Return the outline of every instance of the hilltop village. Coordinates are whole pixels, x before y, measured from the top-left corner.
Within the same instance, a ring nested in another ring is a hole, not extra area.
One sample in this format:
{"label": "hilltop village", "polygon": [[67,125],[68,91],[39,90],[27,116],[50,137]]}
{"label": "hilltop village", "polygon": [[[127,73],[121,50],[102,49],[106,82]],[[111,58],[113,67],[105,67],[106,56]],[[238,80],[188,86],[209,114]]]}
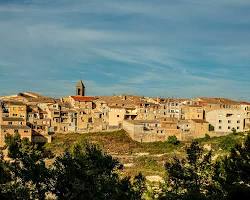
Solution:
{"label": "hilltop village", "polygon": [[72,96],[63,97],[59,99],[43,96],[39,94],[31,92],[23,92],[16,95],[0,97],[0,146],[4,146],[4,139],[7,134],[12,134],[19,133],[22,138],[26,137],[31,141],[36,143],[53,142],[53,134],[62,134],[110,131],[124,129],[132,139],[141,142],[165,141],[170,136],[175,136],[180,140],[188,140],[203,137],[207,134],[211,136],[219,136],[233,132],[242,132],[250,130],[250,103],[231,100],[223,98],[211,98],[203,97],[191,99],[169,98],[157,98],[125,95],[117,96],[85,96],[85,86],[81,80],[76,85],[76,94]]}

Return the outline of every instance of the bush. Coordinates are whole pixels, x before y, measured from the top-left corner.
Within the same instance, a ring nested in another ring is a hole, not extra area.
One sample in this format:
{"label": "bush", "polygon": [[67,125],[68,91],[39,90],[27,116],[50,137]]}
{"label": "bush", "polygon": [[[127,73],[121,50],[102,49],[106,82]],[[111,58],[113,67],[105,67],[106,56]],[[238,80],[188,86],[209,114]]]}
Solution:
{"label": "bush", "polygon": [[227,137],[223,138],[223,140],[219,142],[219,147],[223,149],[224,150],[229,151],[236,145],[238,141],[234,138],[229,136],[225,136]]}
{"label": "bush", "polygon": [[235,135],[237,135],[237,132],[235,128],[232,128],[232,133]]}
{"label": "bush", "polygon": [[209,140],[211,138],[209,134],[205,134],[205,137],[203,137],[207,140]]}
{"label": "bush", "polygon": [[209,131],[214,131],[214,126],[210,124],[209,125]]}
{"label": "bush", "polygon": [[180,144],[180,142],[177,138],[176,136],[169,136],[167,142],[170,144],[176,145]]}

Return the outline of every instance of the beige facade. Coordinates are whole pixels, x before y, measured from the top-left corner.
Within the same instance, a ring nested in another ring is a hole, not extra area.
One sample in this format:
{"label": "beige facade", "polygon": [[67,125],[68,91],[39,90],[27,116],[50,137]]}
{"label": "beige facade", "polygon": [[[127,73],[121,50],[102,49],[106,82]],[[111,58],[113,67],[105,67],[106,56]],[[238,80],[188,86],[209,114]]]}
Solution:
{"label": "beige facade", "polygon": [[181,119],[181,109],[182,105],[186,105],[187,101],[187,99],[183,99],[167,98],[158,98],[157,100],[160,106],[159,110],[160,112],[160,118],[164,117],[171,118]]}
{"label": "beige facade", "polygon": [[205,136],[205,134],[208,134],[209,132],[209,124],[207,121],[199,119],[191,119],[187,120],[183,120],[178,123],[178,126],[181,131],[181,140],[188,140],[196,138],[201,138]]}
{"label": "beige facade", "polygon": [[3,146],[4,144],[4,139],[7,134],[13,135],[17,133],[19,133],[22,139],[23,137],[28,138],[31,142],[32,133],[30,127],[26,126],[27,121],[26,120],[27,110],[27,106],[24,104],[20,102],[12,102],[9,101],[5,102],[0,102],[0,145]]}
{"label": "beige facade", "polygon": [[165,131],[161,126],[160,122],[155,120],[124,120],[122,124],[123,129],[127,132],[132,139],[139,142],[151,142],[162,141],[166,141],[168,136]]}
{"label": "beige facade", "polygon": [[126,109],[121,107],[114,106],[110,106],[109,108],[108,119],[108,124],[110,128],[113,127],[118,128],[119,126],[120,128],[124,119],[125,119]]}
{"label": "beige facade", "polygon": [[249,131],[250,129],[250,103],[246,102],[241,102],[241,110],[243,111],[244,115],[244,131]]}
{"label": "beige facade", "polygon": [[207,111],[206,120],[214,127],[214,131],[217,133],[228,133],[232,132],[232,129],[234,129],[238,132],[240,132],[244,131],[244,121],[245,117],[244,112],[240,110],[224,109],[218,109],[220,110],[215,110],[208,112]]}
{"label": "beige facade", "polygon": [[165,131],[168,136],[173,136],[173,135],[177,137],[180,141],[181,137],[181,132],[179,128],[178,127],[178,120],[175,118],[170,117],[168,118],[163,118],[160,120],[161,126]]}
{"label": "beige facade", "polygon": [[56,99],[44,96],[31,92],[23,92],[16,95],[0,98],[6,102],[1,105],[1,113],[0,117],[1,133],[10,133],[12,134],[17,132],[26,137],[37,136],[37,140],[42,140],[42,136],[46,137],[54,134],[78,132],[82,133],[124,128],[130,132],[132,138],[136,138],[137,141],[165,141],[168,136],[175,135],[179,139],[202,137],[208,132],[208,121],[213,126],[216,132],[223,133],[231,132],[234,127],[238,131],[243,131],[250,130],[250,103],[246,102],[238,102],[233,100],[222,98],[208,98],[204,97],[193,99],[167,98],[154,98],[128,95],[112,96],[98,96],[100,97],[85,96],[85,87],[80,80],[76,85],[76,95]]}
{"label": "beige facade", "polygon": [[192,119],[198,119],[203,120],[204,118],[204,110],[202,106],[194,105],[183,105],[181,109],[182,110],[181,114],[182,113],[181,119],[189,120]]}

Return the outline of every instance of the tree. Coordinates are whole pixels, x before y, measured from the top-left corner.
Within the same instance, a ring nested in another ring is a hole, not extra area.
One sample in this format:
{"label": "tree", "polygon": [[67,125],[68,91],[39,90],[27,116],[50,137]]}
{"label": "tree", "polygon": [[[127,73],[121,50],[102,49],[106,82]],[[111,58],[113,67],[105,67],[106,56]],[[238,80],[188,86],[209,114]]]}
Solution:
{"label": "tree", "polygon": [[14,136],[7,135],[5,141],[8,148],[8,155],[12,160],[10,164],[10,169],[12,173],[12,180],[14,184],[12,186],[14,191],[15,187],[18,192],[20,188],[16,188],[20,186],[24,189],[21,190],[26,190],[30,195],[29,199],[45,199],[46,194],[49,190],[51,179],[51,175],[50,171],[46,166],[44,160],[43,152],[38,146],[33,144],[29,142],[27,138],[21,140],[19,135],[15,134]]}
{"label": "tree", "polygon": [[166,162],[165,167],[167,174],[166,187],[164,194],[160,199],[190,199],[194,200],[199,199],[216,199],[218,195],[216,194],[221,192],[220,191],[216,184],[212,179],[213,175],[213,166],[211,162],[211,152],[205,153],[203,149],[198,145],[198,142],[192,142],[191,146],[187,148],[186,152],[187,154],[187,159],[182,159],[174,158],[173,162]]}
{"label": "tree", "polygon": [[173,136],[169,136],[167,142],[170,144],[176,145],[180,144],[180,142],[174,134]]}
{"label": "tree", "polygon": [[215,129],[213,125],[209,124],[209,131],[214,131],[214,129]]}
{"label": "tree", "polygon": [[219,161],[216,163],[214,180],[219,181],[224,192],[227,198],[225,198],[230,200],[237,199],[240,197],[240,199],[248,199],[250,195],[250,175],[249,177],[250,171],[250,136],[248,135],[243,145],[241,145],[237,144],[234,148],[231,149],[231,151],[230,155],[225,158],[221,161]]}
{"label": "tree", "polygon": [[0,199],[8,199],[6,198],[10,196],[7,193],[6,189],[7,189],[6,185],[10,180],[11,182],[11,175],[9,170],[8,169],[8,164],[5,160],[4,162],[3,155],[3,154],[4,153],[0,152]]}
{"label": "tree", "polygon": [[134,196],[133,200],[134,199],[142,199],[143,195],[147,189],[146,184],[146,180],[144,176],[140,173],[136,176],[135,176],[133,184]]}
{"label": "tree", "polygon": [[54,191],[53,191],[59,199],[94,199],[102,200],[111,199],[119,199],[123,200],[128,199],[138,199],[141,195],[142,186],[143,178],[140,176],[136,178],[135,183],[135,190],[127,177],[121,179],[116,172],[121,164],[118,161],[100,150],[96,145],[87,143],[79,145],[79,144],[74,147],[72,152],[66,152],[61,156],[56,158],[54,165],[53,172],[55,178]]}

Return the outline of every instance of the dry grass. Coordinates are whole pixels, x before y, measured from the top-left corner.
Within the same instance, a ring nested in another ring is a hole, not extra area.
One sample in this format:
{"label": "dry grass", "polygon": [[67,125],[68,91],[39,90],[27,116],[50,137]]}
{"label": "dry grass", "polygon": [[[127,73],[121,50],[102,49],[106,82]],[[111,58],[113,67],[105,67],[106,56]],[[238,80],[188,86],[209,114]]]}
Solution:
{"label": "dry grass", "polygon": [[[171,160],[174,156],[181,157],[185,157],[185,152],[186,146],[190,144],[190,142],[182,142],[178,145],[173,145],[166,142],[141,143],[134,141],[129,137],[125,131],[115,131],[113,132],[89,133],[81,134],[75,133],[63,134],[59,134],[55,135],[53,142],[50,144],[46,144],[46,149],[51,150],[55,155],[59,155],[67,149],[71,148],[74,144],[82,140],[86,140],[92,143],[99,145],[101,149],[110,154],[124,164],[132,163],[132,167],[126,167],[123,173],[129,176],[133,176],[141,172],[145,175],[155,175],[164,176],[164,162]],[[226,136],[217,137],[211,138],[204,138],[196,140],[202,145],[210,145],[215,154],[226,155],[234,145],[243,141],[246,134],[239,133],[237,134],[230,134]]]}

